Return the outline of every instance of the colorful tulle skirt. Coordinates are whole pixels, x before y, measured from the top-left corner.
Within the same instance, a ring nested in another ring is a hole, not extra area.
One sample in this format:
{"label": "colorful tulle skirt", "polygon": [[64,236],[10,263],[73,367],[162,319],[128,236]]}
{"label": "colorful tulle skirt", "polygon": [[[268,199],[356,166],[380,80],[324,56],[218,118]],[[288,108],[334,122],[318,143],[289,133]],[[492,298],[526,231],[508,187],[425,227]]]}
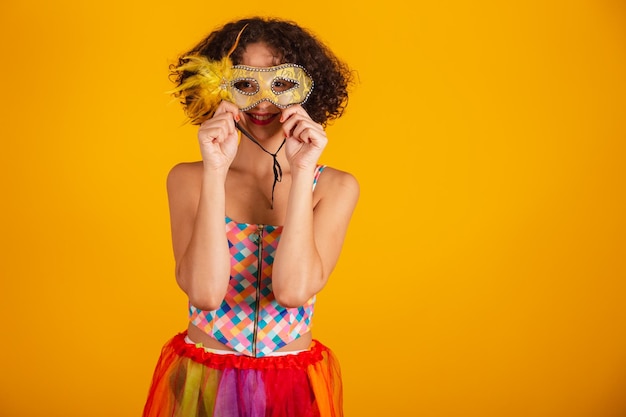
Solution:
{"label": "colorful tulle skirt", "polygon": [[214,354],[185,341],[186,331],[175,336],[164,346],[155,370],[152,383],[144,410],[143,417],[338,417],[342,417],[342,388],[339,364],[331,351],[319,342],[314,340],[309,350],[288,355],[257,358],[231,354]]}

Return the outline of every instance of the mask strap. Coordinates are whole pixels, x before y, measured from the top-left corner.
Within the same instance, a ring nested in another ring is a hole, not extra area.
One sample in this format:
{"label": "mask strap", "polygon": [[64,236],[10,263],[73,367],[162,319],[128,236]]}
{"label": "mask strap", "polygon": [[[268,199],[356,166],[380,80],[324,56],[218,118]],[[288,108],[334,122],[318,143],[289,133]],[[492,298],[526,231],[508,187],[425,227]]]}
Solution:
{"label": "mask strap", "polygon": [[265,149],[250,133],[243,129],[241,125],[236,122],[235,123],[236,128],[241,131],[241,133],[262,149],[266,153],[273,157],[273,167],[274,179],[272,187],[271,202],[271,209],[273,209],[274,201],[274,193],[275,187],[277,183],[282,181],[282,169],[277,159],[277,155],[284,145],[286,141],[286,137],[283,141],[279,147],[276,152],[272,153]]}

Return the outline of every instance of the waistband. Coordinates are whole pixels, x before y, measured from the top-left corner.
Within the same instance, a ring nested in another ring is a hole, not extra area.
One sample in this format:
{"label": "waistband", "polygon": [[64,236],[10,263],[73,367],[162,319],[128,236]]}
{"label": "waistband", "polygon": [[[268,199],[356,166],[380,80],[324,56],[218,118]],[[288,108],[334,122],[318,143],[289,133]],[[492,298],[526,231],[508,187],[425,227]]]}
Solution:
{"label": "waistband", "polygon": [[260,370],[269,369],[305,369],[309,366],[321,361],[329,357],[334,356],[330,350],[317,340],[313,340],[308,350],[296,352],[286,352],[278,356],[266,356],[258,358],[249,356],[219,352],[221,353],[215,353],[211,351],[207,351],[204,347],[188,343],[187,332],[185,331],[174,336],[166,346],[174,351],[177,355],[189,358],[208,367],[216,369],[226,369],[230,368],[243,369],[256,369]]}

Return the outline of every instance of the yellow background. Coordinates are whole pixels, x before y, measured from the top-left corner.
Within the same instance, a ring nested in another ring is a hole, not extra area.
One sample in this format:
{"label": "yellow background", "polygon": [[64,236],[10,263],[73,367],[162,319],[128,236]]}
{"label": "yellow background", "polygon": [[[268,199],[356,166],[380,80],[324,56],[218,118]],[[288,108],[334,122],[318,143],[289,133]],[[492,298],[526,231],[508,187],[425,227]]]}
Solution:
{"label": "yellow background", "polygon": [[626,15],[622,1],[474,1],[416,2],[388,0],[377,6],[331,0],[279,4],[266,2],[36,0],[3,2],[0,8],[2,98],[0,159],[2,192],[0,417],[139,416],[162,343],[186,325],[186,299],[174,282],[164,176],[175,162],[198,159],[194,127],[182,126],[182,110],[166,96],[168,63],[216,26],[233,19],[259,13],[293,19],[314,31],[359,73],[346,115],[330,127],[325,163],[354,173],[360,179],[362,194],[338,268],[319,298],[314,334],[335,350],[343,366],[346,416],[503,417],[618,417],[626,415],[626,235],[625,206]]}

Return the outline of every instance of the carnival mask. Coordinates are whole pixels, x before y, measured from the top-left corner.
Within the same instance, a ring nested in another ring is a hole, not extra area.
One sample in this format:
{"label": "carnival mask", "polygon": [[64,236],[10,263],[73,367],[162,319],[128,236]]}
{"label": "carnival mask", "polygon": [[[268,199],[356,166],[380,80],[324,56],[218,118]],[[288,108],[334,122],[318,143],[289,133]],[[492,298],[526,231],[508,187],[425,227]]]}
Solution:
{"label": "carnival mask", "polygon": [[234,103],[243,111],[249,110],[263,101],[268,101],[282,109],[286,108],[292,105],[305,103],[313,88],[313,81],[304,68],[296,64],[284,64],[276,66],[263,68],[240,65],[233,66],[229,89]]}

